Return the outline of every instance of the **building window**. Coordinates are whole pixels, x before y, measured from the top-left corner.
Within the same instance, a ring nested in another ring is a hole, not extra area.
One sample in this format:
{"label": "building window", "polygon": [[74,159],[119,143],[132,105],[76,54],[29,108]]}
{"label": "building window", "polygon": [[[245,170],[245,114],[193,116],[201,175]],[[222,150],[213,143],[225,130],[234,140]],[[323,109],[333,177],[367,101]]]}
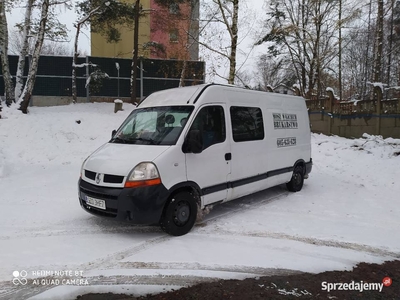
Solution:
{"label": "building window", "polygon": [[180,10],[179,5],[180,4],[175,3],[171,3],[169,6],[169,10],[170,14],[178,14]]}
{"label": "building window", "polygon": [[170,31],[170,42],[178,42],[179,35],[178,30],[179,29],[174,29]]}
{"label": "building window", "polygon": [[250,107],[236,107],[232,106],[230,109],[232,127],[233,135],[233,140],[236,142],[240,142],[258,140],[264,140],[264,129],[263,122],[262,113],[260,108]]}

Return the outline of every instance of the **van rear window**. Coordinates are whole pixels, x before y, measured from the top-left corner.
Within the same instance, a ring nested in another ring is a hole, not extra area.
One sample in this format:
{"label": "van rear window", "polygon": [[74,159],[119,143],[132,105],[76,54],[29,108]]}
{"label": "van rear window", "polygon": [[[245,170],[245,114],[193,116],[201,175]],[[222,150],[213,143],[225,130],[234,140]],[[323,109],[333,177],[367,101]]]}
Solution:
{"label": "van rear window", "polygon": [[232,106],[230,109],[232,127],[233,135],[233,139],[235,142],[239,142],[259,140],[264,140],[264,129],[262,113],[260,108],[252,107],[244,107]]}

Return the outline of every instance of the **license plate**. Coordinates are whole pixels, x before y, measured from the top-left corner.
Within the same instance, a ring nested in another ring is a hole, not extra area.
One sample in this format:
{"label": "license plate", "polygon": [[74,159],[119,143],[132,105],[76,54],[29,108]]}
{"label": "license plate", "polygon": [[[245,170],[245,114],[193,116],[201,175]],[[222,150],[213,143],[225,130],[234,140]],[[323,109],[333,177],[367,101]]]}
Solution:
{"label": "license plate", "polygon": [[106,210],[106,205],[104,200],[102,200],[94,198],[87,196],[86,197],[86,203],[91,206],[94,207]]}

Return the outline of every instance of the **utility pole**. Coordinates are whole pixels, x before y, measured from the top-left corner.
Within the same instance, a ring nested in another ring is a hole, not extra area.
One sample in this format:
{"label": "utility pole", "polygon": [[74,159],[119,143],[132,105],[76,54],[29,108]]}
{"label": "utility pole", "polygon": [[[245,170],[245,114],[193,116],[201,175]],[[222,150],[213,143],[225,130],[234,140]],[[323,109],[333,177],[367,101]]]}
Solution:
{"label": "utility pole", "polygon": [[392,58],[393,44],[393,40],[394,22],[394,4],[395,6],[394,0],[391,0],[391,14],[390,29],[389,48],[388,62],[387,71],[387,84],[390,88],[391,84],[391,68]]}
{"label": "utility pole", "polygon": [[132,60],[131,79],[131,102],[132,104],[136,102],[136,88],[137,86],[136,81],[137,77],[138,61],[138,52],[139,44],[138,46],[139,32],[139,27],[140,5],[140,0],[136,0],[134,10],[135,15],[134,20],[134,27],[133,48],[133,56]]}
{"label": "utility pole", "polygon": [[374,63],[374,67],[373,78],[374,82],[382,82],[382,63],[383,45],[384,13],[384,1],[382,0],[378,0],[378,6],[377,25],[375,43]]}
{"label": "utility pole", "polygon": [[339,100],[341,101],[343,100],[342,89],[342,0],[339,0],[339,14],[338,18],[339,26],[339,46],[338,44],[339,50],[339,93]]}

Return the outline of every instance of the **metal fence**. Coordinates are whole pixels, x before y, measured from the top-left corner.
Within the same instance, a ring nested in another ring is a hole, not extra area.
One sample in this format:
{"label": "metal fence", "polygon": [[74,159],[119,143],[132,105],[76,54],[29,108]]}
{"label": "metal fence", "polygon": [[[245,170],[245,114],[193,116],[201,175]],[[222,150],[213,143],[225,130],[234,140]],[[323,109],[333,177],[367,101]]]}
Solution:
{"label": "metal fence", "polygon": [[[84,57],[79,57],[77,63],[77,97],[87,97],[89,102],[90,96],[101,97],[130,97],[131,63],[132,65],[132,59],[110,58],[105,58],[88,56]],[[33,95],[52,96],[72,96],[72,57],[58,56],[40,56],[39,63]],[[183,61],[175,60],[141,59],[138,69],[136,98],[142,98],[156,91],[179,86]],[[204,71],[205,67],[204,62],[193,61],[189,61],[187,65],[187,71],[185,75],[185,85],[191,85],[204,83]],[[14,79],[15,85],[15,77],[18,61],[18,56],[9,55],[10,71]],[[26,57],[24,76],[25,80],[29,69],[30,57]],[[0,79],[0,93],[4,96],[4,81]],[[101,76],[93,77],[93,74],[107,74],[103,77]],[[2,72],[0,67],[0,76],[2,79]]]}

